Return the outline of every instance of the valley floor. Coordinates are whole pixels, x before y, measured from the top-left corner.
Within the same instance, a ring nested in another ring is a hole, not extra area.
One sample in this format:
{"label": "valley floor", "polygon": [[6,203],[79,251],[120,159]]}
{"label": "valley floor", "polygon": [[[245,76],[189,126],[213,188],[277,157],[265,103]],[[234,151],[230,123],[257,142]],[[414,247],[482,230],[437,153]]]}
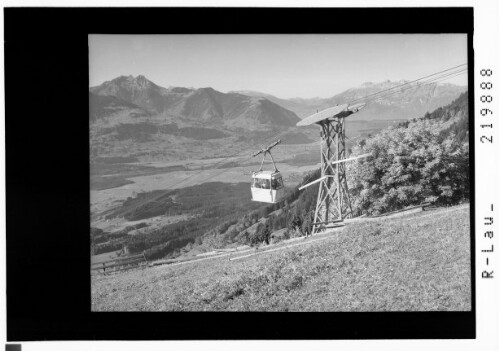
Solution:
{"label": "valley floor", "polygon": [[[90,202],[93,219],[91,225],[94,227],[109,231],[119,230],[130,224],[121,220],[110,223],[98,218],[103,213],[110,209],[121,206],[123,201],[137,193],[183,188],[197,185],[207,182],[218,182],[231,183],[244,182],[251,183],[251,171],[258,169],[259,164],[251,164],[220,169],[215,167],[220,160],[215,158],[208,160],[190,160],[185,170],[172,170],[165,172],[158,171],[157,168],[179,166],[175,163],[150,162],[133,164],[138,167],[148,167],[142,175],[132,176],[120,176],[118,181],[124,181],[115,187],[100,189],[94,189],[90,191]],[[285,180],[286,186],[291,187],[296,185],[303,179],[303,175],[320,167],[315,163],[304,165],[291,165],[284,163],[280,163],[279,168]],[[108,173],[98,177],[106,179],[112,178],[113,167]],[[163,224],[174,219],[170,218],[159,218]],[[265,165],[266,169],[270,165]]]}
{"label": "valley floor", "polygon": [[471,309],[470,210],[468,204],[451,208],[397,217],[351,223],[341,230],[336,230],[307,239],[296,239],[285,248],[277,250],[273,248],[286,247],[285,243],[262,250],[260,254],[241,253],[228,259],[227,255],[182,264],[161,266],[103,276],[92,276],[92,311],[467,311]]}

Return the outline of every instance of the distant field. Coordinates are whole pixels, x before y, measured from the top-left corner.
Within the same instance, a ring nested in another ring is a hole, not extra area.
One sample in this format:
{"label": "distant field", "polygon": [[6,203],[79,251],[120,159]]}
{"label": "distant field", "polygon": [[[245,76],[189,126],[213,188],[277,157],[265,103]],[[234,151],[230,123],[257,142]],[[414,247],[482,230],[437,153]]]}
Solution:
{"label": "distant field", "polygon": [[133,164],[119,163],[111,161],[105,162],[98,162],[90,164],[90,190],[102,190],[114,188],[134,183],[130,178],[143,175],[150,175],[167,173],[186,170],[186,167],[179,165],[160,167],[155,167]]}
{"label": "distant field", "polygon": [[105,164],[114,164],[129,163],[136,162],[140,161],[135,157],[127,156],[125,157],[94,157],[92,161],[94,162],[92,163]]}
{"label": "distant field", "polygon": [[105,177],[99,176],[95,176],[90,178],[90,190],[101,190],[110,189],[123,186],[123,185],[132,184],[135,182],[129,180],[124,177],[120,176],[111,176]]}
{"label": "distant field", "polygon": [[230,262],[225,258],[178,266],[164,266],[106,277],[92,277],[92,311],[224,311],[228,310],[255,311],[466,311],[471,309],[470,232],[469,206],[460,206],[449,212],[439,211],[422,213],[414,216],[351,224],[333,238],[307,245]]}

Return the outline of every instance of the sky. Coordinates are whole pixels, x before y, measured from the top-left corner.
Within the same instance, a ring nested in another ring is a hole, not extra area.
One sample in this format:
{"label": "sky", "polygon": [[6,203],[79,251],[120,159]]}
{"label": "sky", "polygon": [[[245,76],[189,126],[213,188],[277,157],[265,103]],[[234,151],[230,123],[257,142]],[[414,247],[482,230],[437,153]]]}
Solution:
{"label": "sky", "polygon": [[[356,35],[352,34],[334,35],[330,34],[296,35],[236,35],[89,35],[89,72],[90,86],[95,86],[122,75],[143,75],[158,85],[165,87],[173,86],[198,88],[211,87],[222,92],[242,90],[251,90],[271,94],[281,98],[295,98],[329,97],[366,82],[398,81],[402,79],[412,80],[462,64],[467,63],[467,40],[465,34],[370,34]],[[467,85],[466,74],[444,82]]]}

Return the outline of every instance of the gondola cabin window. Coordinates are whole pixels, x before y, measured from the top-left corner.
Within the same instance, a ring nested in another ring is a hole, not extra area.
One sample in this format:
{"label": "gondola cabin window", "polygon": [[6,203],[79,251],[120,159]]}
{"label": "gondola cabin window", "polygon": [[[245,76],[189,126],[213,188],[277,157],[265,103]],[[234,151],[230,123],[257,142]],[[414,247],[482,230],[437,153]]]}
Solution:
{"label": "gondola cabin window", "polygon": [[283,183],[282,178],[279,174],[279,176],[273,178],[272,181],[272,189],[278,189],[283,188]]}
{"label": "gondola cabin window", "polygon": [[258,178],[254,178],[253,181],[253,187],[261,189],[270,189],[270,181],[267,179]]}

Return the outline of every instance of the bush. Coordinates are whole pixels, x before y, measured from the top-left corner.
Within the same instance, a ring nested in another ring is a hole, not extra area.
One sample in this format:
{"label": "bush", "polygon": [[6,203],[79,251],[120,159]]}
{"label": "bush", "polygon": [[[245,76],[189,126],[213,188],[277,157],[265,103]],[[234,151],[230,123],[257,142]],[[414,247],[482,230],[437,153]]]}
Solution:
{"label": "bush", "polygon": [[369,153],[373,156],[350,163],[347,168],[348,178],[353,202],[354,212],[373,214],[378,214],[429,201],[441,205],[457,204],[464,199],[469,198],[470,184],[469,179],[469,153],[468,146],[457,141],[453,133],[448,133],[448,127],[438,120],[426,118],[398,128],[388,128],[366,141],[364,145],[358,145],[354,150],[354,155]]}
{"label": "bush", "polygon": [[263,243],[269,244],[270,236],[271,232],[269,223],[264,224],[260,223],[257,227],[256,231],[249,237],[251,247],[252,246],[253,246]]}

